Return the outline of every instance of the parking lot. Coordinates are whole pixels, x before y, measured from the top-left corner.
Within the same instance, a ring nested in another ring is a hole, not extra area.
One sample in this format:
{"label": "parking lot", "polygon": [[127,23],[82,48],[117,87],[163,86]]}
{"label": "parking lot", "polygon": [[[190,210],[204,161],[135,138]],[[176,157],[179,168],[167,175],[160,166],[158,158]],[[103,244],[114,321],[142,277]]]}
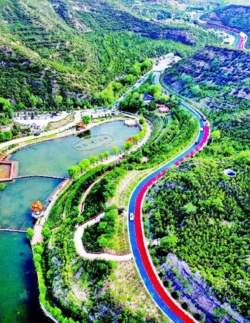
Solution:
{"label": "parking lot", "polygon": [[23,126],[29,127],[30,128],[32,132],[43,131],[46,126],[47,126],[49,122],[52,122],[60,120],[64,118],[68,115],[68,113],[64,111],[64,112],[49,114],[50,113],[45,114],[35,115],[28,115],[25,113],[20,112],[15,114],[13,121]]}

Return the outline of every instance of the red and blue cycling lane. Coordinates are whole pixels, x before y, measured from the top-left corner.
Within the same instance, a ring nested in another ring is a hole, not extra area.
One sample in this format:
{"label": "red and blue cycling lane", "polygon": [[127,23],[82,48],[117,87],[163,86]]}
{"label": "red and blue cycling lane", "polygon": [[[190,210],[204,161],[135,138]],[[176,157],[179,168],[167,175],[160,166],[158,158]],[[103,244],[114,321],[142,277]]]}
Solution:
{"label": "red and blue cycling lane", "polygon": [[187,323],[196,322],[194,318],[182,309],[177,302],[173,300],[162,284],[156,272],[145,243],[141,209],[144,197],[147,191],[152,184],[166,174],[167,170],[172,166],[178,166],[180,163],[194,155],[206,145],[210,132],[210,128],[209,124],[200,113],[184,102],[179,103],[190,112],[195,117],[199,120],[200,128],[201,129],[197,141],[186,150],[176,157],[143,179],[134,190],[130,198],[128,211],[129,213],[134,213],[134,221],[128,220],[129,234],[130,242],[132,251],[137,268],[146,288],[151,296],[159,307],[173,322],[177,323],[183,322]]}

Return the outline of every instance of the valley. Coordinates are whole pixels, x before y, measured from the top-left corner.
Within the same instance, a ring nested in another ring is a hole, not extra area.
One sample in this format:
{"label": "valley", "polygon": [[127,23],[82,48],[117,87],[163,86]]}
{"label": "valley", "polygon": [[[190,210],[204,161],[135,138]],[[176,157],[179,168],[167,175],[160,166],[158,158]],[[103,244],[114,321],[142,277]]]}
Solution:
{"label": "valley", "polygon": [[[0,221],[1,255],[4,261],[1,267],[1,322],[59,322],[68,323],[87,322],[151,323],[186,322],[235,322],[246,323],[250,321],[249,248],[249,167],[250,163],[249,112],[249,49],[244,34],[248,34],[249,5],[232,1],[198,0],[159,1],[107,0],[103,1],[31,0],[27,2],[3,0],[0,5],[0,155],[3,161],[10,159],[19,162],[14,181],[0,184]],[[43,206],[35,221],[30,209],[36,202]]]}

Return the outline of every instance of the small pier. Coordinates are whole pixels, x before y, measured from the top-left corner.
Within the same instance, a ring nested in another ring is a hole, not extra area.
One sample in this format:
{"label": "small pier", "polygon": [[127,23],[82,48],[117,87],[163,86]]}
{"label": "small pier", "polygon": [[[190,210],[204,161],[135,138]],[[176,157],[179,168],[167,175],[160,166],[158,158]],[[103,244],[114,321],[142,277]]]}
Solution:
{"label": "small pier", "polygon": [[18,162],[10,160],[0,160],[0,182],[9,182],[13,180],[17,175],[18,171]]}
{"label": "small pier", "polygon": [[26,230],[21,229],[7,228],[0,228],[0,232],[9,232],[22,233],[26,233]]}
{"label": "small pier", "polygon": [[124,121],[124,125],[131,127],[138,126],[138,122],[137,124],[136,120],[132,119],[127,119],[125,120]]}
{"label": "small pier", "polygon": [[59,179],[64,180],[68,178],[66,177],[57,176],[45,175],[21,175],[23,176],[19,176],[12,178],[15,179],[19,179],[30,178],[37,177],[44,178]]}

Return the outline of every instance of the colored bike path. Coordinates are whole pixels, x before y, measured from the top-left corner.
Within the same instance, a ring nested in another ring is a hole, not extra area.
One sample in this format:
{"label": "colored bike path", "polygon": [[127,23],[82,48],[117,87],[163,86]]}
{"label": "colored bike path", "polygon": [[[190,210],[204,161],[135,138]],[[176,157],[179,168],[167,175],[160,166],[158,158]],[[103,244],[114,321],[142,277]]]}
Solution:
{"label": "colored bike path", "polygon": [[210,128],[207,121],[203,121],[202,115],[198,112],[182,101],[180,104],[190,112],[195,117],[199,120],[200,126],[204,130],[200,130],[197,144],[193,144],[184,152],[149,175],[143,180],[141,181],[132,193],[129,204],[129,214],[134,212],[134,221],[129,221],[128,225],[129,229],[129,235],[131,247],[138,270],[145,285],[148,291],[159,307],[173,322],[178,322],[192,323],[196,322],[194,318],[180,307],[170,296],[159,279],[146,247],[144,239],[142,216],[141,210],[144,197],[149,187],[155,182],[162,177],[171,166],[177,166],[186,159],[191,157],[196,153],[202,149],[207,142],[210,132]]}
{"label": "colored bike path", "polygon": [[[133,255],[139,272],[146,288],[161,310],[175,323],[193,323],[197,321],[183,310],[177,302],[173,300],[164,287],[157,274],[147,249],[144,238],[142,215],[141,211],[144,197],[147,191],[152,184],[165,175],[167,170],[172,166],[179,166],[181,162],[193,156],[205,146],[209,137],[210,129],[208,122],[203,123],[203,116],[189,105],[183,102],[179,103],[199,120],[200,126],[204,130],[199,132],[198,140],[198,144],[193,144],[184,152],[149,175],[142,181],[138,185],[132,193],[129,204],[129,214],[134,212],[134,221],[129,221],[128,225],[129,229],[129,237]],[[234,45],[234,49],[244,49],[247,38],[246,36],[238,35],[237,39]]]}

